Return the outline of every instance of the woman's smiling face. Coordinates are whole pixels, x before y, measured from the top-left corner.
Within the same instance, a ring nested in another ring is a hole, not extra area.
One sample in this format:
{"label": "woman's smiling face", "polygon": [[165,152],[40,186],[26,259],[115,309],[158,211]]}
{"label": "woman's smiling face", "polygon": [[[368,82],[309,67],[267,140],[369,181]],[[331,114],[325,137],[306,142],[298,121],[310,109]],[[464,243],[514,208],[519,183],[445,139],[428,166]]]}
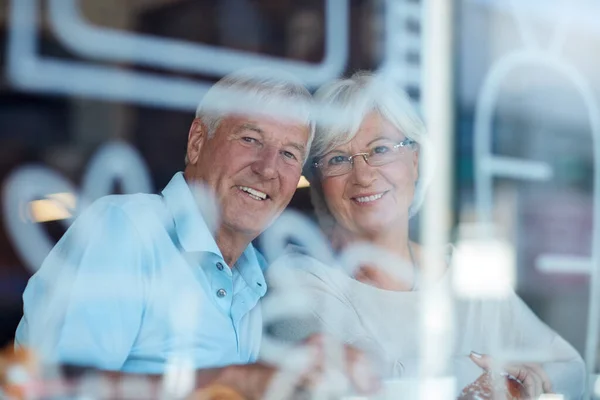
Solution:
{"label": "woman's smiling face", "polygon": [[[346,174],[322,178],[322,188],[327,206],[338,224],[343,228],[361,237],[377,235],[408,219],[408,211],[413,199],[416,182],[418,178],[418,152],[409,147],[400,149],[395,160],[387,164],[375,167],[367,164],[362,156],[354,156],[352,170]],[[334,149],[326,155],[336,154],[348,156],[358,153],[378,153],[392,151],[394,146],[406,139],[405,135],[377,112],[373,111],[366,116],[353,139],[349,142]]]}

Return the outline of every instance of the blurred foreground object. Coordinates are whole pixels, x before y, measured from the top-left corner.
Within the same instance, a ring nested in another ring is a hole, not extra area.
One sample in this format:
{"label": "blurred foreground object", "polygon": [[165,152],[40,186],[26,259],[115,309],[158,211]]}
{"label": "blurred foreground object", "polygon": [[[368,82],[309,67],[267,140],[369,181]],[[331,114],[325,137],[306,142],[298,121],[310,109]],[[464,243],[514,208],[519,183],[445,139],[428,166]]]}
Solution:
{"label": "blurred foreground object", "polygon": [[[12,343],[0,352],[0,399],[20,400],[44,398],[48,395],[67,395],[69,388],[75,387],[66,383],[46,386],[40,379],[39,359],[30,350],[22,348],[15,349]],[[225,385],[213,384],[205,388],[199,389],[186,398],[189,400],[246,400],[239,393]],[[107,398],[132,398],[123,392],[122,397],[110,390],[106,393],[112,393]],[[106,398],[100,393],[79,393],[93,395],[97,398]],[[136,398],[144,398],[148,393],[140,392]],[[112,389],[117,386],[114,381],[107,381]],[[159,392],[152,394],[151,398],[158,398]]]}
{"label": "blurred foreground object", "polygon": [[5,396],[9,399],[21,399],[30,398],[30,394],[26,390],[30,383],[33,377],[38,376],[38,360],[31,351],[22,348],[14,349],[13,343],[6,346],[0,354],[0,397]]}
{"label": "blurred foreground object", "polygon": [[189,400],[244,400],[246,399],[234,390],[224,385],[215,384],[207,387],[208,388],[201,389],[193,393],[189,398]]}
{"label": "blurred foreground object", "polygon": [[[527,398],[525,388],[519,381],[510,377],[506,377],[502,376],[494,379],[489,372],[485,372],[474,382],[464,388],[460,395],[458,400],[490,400],[494,399],[519,400]],[[499,397],[495,397],[496,393]]]}

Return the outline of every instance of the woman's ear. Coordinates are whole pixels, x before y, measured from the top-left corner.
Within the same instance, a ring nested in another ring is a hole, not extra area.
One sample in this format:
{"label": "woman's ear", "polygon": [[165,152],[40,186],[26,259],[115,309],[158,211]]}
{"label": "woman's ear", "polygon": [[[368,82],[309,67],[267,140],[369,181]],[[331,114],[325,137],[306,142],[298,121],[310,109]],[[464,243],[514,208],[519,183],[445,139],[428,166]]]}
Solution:
{"label": "woman's ear", "polygon": [[414,182],[417,182],[419,178],[419,161],[420,149],[417,149],[417,150],[413,152],[413,161],[412,165],[413,169]]}
{"label": "woman's ear", "polygon": [[200,153],[202,147],[205,142],[206,138],[206,130],[205,126],[200,118],[195,118],[192,123],[189,130],[188,136],[187,153],[187,157],[190,164],[195,164],[198,160]]}

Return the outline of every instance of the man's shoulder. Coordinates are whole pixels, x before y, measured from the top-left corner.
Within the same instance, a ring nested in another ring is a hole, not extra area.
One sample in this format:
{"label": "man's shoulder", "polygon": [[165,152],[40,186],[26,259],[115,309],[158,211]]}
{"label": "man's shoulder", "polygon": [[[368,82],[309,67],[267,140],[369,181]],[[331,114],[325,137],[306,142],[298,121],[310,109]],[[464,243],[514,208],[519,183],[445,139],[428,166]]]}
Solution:
{"label": "man's shoulder", "polygon": [[308,285],[324,285],[335,286],[346,283],[348,279],[348,275],[334,265],[328,264],[310,255],[304,251],[299,251],[295,246],[287,248],[285,253],[272,262],[269,268],[267,275],[268,282],[272,283],[272,287],[281,285],[281,277],[291,281],[288,283],[296,284],[302,282]]}
{"label": "man's shoulder", "polygon": [[121,209],[127,214],[133,216],[137,214],[143,214],[149,211],[160,211],[163,207],[160,195],[143,193],[139,193],[135,194],[109,195],[97,200],[92,204],[101,207],[112,207]]}
{"label": "man's shoulder", "polygon": [[156,194],[149,194],[140,193],[136,194],[114,195],[105,196],[96,200],[83,211],[78,219],[100,219],[106,223],[132,224],[134,226],[142,227],[157,222],[164,226],[168,222],[169,218],[168,210],[165,208],[160,196]]}

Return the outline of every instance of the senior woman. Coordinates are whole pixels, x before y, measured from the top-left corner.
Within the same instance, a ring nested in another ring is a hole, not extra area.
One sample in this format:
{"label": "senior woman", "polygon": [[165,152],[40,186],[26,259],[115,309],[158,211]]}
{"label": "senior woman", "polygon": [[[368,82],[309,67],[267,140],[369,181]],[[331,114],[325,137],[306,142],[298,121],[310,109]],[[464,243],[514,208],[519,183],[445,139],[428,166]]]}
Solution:
{"label": "senior woman", "polygon": [[[296,321],[279,329],[294,337],[315,329],[314,322],[320,323],[318,328],[330,333],[347,343],[367,349],[382,360],[383,373],[389,377],[417,376],[419,349],[420,290],[417,277],[424,249],[409,239],[409,219],[415,214],[422,199],[425,179],[420,176],[420,161],[427,148],[427,139],[424,125],[413,109],[404,91],[386,84],[380,77],[364,72],[324,86],[315,94],[324,109],[338,110],[334,117],[319,124],[311,152],[312,170],[307,174],[311,182],[311,197],[320,225],[336,251],[342,252],[350,246],[366,242],[377,247],[381,254],[390,255],[410,267],[401,274],[390,274],[377,266],[378,260],[362,263],[353,277],[340,269],[299,252],[289,253],[275,262],[270,271],[271,277],[280,268],[292,269],[297,278],[293,281],[304,288],[316,300],[313,323]],[[565,394],[570,398],[579,398],[583,392],[584,370],[582,359],[571,346],[537,318],[511,289],[503,301],[455,300],[455,339],[450,343],[458,396],[461,389],[477,380],[491,363],[488,354],[494,353],[495,338],[499,338],[503,348],[519,351],[534,350],[544,355],[542,362],[504,365],[507,372],[518,377],[530,397],[551,391]],[[444,274],[438,278],[439,284],[450,283],[451,269],[448,255]],[[436,290],[435,285],[421,290]]]}

